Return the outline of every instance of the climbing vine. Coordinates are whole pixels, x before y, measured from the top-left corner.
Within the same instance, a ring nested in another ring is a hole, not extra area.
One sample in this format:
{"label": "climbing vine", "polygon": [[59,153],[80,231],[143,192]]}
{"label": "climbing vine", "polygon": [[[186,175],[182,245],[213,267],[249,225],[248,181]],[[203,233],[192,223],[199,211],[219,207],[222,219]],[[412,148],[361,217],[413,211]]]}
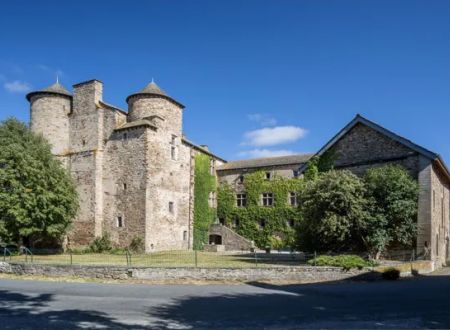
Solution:
{"label": "climbing vine", "polygon": [[207,243],[208,235],[207,235],[209,227],[214,221],[216,214],[216,209],[209,206],[209,196],[210,192],[214,192],[216,189],[216,183],[215,176],[210,174],[210,165],[211,159],[208,155],[202,154],[197,154],[195,158],[195,174],[194,197],[194,212],[193,235],[193,246],[195,250],[201,250],[204,243]]}
{"label": "climbing vine", "polygon": [[[296,243],[296,229],[301,217],[298,207],[290,205],[290,192],[299,194],[303,185],[303,179],[290,179],[277,175],[269,180],[266,179],[266,175],[264,171],[259,171],[246,175],[242,184],[246,195],[246,207],[237,207],[235,191],[231,185],[227,184],[222,184],[218,189],[218,201],[217,216],[228,226],[232,228],[241,235],[255,242],[256,246],[263,248],[269,247],[273,248],[294,247]],[[265,207],[261,205],[262,193],[273,193],[273,205]]]}

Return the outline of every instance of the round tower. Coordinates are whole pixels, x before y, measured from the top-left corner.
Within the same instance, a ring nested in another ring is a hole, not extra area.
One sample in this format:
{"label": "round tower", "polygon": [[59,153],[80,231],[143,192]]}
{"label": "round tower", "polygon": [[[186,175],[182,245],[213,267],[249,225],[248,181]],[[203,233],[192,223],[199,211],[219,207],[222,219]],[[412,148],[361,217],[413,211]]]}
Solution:
{"label": "round tower", "polygon": [[31,130],[35,133],[42,134],[47,141],[52,145],[52,154],[63,156],[69,149],[69,115],[71,111],[72,100],[72,96],[58,81],[56,83],[42,90],[31,92],[25,96],[30,103],[30,124]]}
{"label": "round tower", "polygon": [[183,105],[166,94],[159,86],[153,81],[142,90],[127,97],[128,109],[128,121],[136,121],[144,118],[153,121],[154,118],[162,119],[162,126],[164,127],[173,134],[181,136],[182,126],[182,110],[184,109],[184,105]]}

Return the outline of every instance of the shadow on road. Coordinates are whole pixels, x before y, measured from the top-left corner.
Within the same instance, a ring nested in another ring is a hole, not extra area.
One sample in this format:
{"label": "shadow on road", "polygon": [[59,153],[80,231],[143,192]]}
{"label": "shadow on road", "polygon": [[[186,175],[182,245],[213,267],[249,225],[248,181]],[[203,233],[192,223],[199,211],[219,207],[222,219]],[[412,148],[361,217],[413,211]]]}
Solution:
{"label": "shadow on road", "polygon": [[79,329],[83,328],[86,329],[96,327],[130,329],[136,329],[136,327],[129,327],[115,321],[110,317],[104,313],[93,311],[86,311],[74,309],[68,309],[56,311],[45,309],[52,300],[52,295],[48,294],[41,294],[34,297],[4,290],[0,290],[0,329]]}
{"label": "shadow on road", "polygon": [[450,328],[450,276],[434,276],[432,277],[420,277],[392,282],[388,281],[366,282],[351,282],[347,281],[318,284],[288,285],[277,285],[253,282],[248,284],[268,291],[256,294],[235,294],[205,297],[185,297],[168,305],[152,308],[148,314],[159,319],[155,327],[163,328],[180,325],[196,328],[221,328],[226,327],[235,328],[239,327],[256,328],[340,328],[370,329],[404,328]]}
{"label": "shadow on road", "polygon": [[[254,282],[244,286],[200,286],[186,290],[180,289],[184,294],[157,301],[149,302],[156,287],[144,287],[148,292],[148,298],[144,299],[142,317],[140,324],[150,323],[147,329],[175,328],[179,329],[218,328],[281,328],[286,329],[309,328],[362,328],[366,329],[407,328],[450,328],[450,276],[420,276],[413,278],[394,282],[384,281],[365,282],[359,281],[346,281],[317,284],[287,285],[278,285]],[[58,309],[57,299],[50,294],[27,295],[0,289],[0,329],[52,329],[56,328],[73,329],[89,328],[144,329],[142,325],[125,325],[112,315],[94,310],[68,309]],[[116,294],[126,296],[126,286]],[[126,314],[128,305],[124,304],[121,308]],[[119,296],[118,305],[121,301]]]}

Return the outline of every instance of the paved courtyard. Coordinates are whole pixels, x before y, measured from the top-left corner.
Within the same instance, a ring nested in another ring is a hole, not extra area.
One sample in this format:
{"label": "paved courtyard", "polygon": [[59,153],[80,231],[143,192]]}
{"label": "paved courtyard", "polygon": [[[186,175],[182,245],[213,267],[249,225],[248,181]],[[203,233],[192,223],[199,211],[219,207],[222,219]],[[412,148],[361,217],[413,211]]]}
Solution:
{"label": "paved courtyard", "polygon": [[450,328],[450,270],[446,269],[434,275],[392,282],[349,282],[295,285],[271,285],[254,283],[242,285],[162,285],[158,286],[140,285],[48,282],[12,280],[0,280],[0,329],[32,329],[59,328],[64,329],[87,328],[121,328],[125,329],[158,328],[186,329],[193,328],[264,328],[268,329],[291,328],[366,328],[376,329],[397,328]]}

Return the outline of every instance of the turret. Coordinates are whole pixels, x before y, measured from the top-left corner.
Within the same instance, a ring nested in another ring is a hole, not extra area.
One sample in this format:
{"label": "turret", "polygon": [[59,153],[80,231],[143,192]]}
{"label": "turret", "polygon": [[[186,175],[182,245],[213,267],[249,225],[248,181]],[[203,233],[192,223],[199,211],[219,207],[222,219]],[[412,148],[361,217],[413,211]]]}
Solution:
{"label": "turret", "polygon": [[71,111],[72,103],[72,96],[58,81],[56,83],[44,89],[32,92],[25,96],[30,103],[30,124],[31,130],[35,133],[42,134],[47,141],[52,145],[52,153],[56,155],[64,155],[69,149],[69,115]]}
{"label": "turret", "polygon": [[179,136],[181,136],[182,128],[182,112],[185,106],[169,96],[152,81],[142,90],[127,97],[128,109],[128,121],[135,121],[146,118],[151,120],[155,118],[159,119],[162,127],[172,134]]}

